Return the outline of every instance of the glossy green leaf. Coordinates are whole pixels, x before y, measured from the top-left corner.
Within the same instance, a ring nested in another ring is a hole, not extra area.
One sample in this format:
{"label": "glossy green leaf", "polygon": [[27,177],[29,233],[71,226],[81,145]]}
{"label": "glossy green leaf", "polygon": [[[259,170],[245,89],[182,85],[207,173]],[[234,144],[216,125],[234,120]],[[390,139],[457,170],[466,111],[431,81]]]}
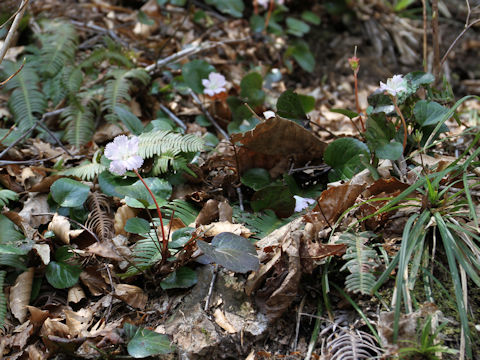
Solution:
{"label": "glossy green leaf", "polygon": [[403,149],[403,144],[398,145],[399,141],[395,140],[396,132],[394,125],[386,119],[385,114],[375,114],[377,115],[368,117],[366,124],[367,130],[364,135],[367,139],[368,146],[379,158],[384,159],[397,160],[402,155]]}
{"label": "glossy green leaf", "polygon": [[171,353],[175,350],[174,346],[166,335],[157,333],[148,329],[138,328],[133,337],[129,342],[127,346],[127,350],[130,356],[137,358],[141,358],[158,355]]}
{"label": "glossy green leaf", "polygon": [[73,265],[60,261],[51,261],[47,266],[45,274],[48,282],[54,287],[58,289],[70,288],[78,282],[79,276],[82,270],[79,266]]}
{"label": "glossy green leaf", "polygon": [[204,257],[211,262],[222,266],[229,270],[236,272],[243,273],[250,271],[256,271],[259,267],[259,261],[257,257],[255,246],[247,239],[232,233],[225,232],[219,234],[214,237],[211,244],[210,244],[198,239],[197,244],[204,254]]}
{"label": "glossy green leaf", "polygon": [[180,288],[188,288],[194,286],[198,281],[196,272],[188,267],[183,267],[178,269],[174,272],[170,274],[164,279],[160,283],[161,288],[164,290]]}
{"label": "glossy green leaf", "polygon": [[310,11],[305,11],[303,12],[302,12],[301,16],[303,20],[308,22],[314,25],[319,25],[321,22],[321,20],[319,16]]}
{"label": "glossy green leaf", "polygon": [[240,85],[241,90],[240,95],[243,98],[252,106],[257,106],[263,104],[264,99],[265,97],[265,93],[262,89],[263,79],[259,73],[255,72],[251,72],[242,78]]}
{"label": "glossy green leaf", "polygon": [[330,175],[329,173],[329,179],[333,181],[341,179],[346,180],[350,179],[354,175],[364,169],[365,167],[360,160],[360,156],[369,156],[369,151],[367,145],[357,139],[351,138],[340,138],[329,144],[324,153],[324,161],[333,168]]}
{"label": "glossy green leaf", "polygon": [[245,6],[243,1],[241,0],[205,0],[206,3],[210,5],[214,5],[220,12],[231,15],[232,16],[237,18],[241,18],[242,17]]}
{"label": "glossy green leaf", "polygon": [[307,119],[302,103],[299,97],[296,93],[291,90],[287,90],[281,94],[277,101],[276,107],[277,109],[277,114],[282,117],[292,120],[302,121]]}
{"label": "glossy green leaf", "polygon": [[266,169],[260,168],[251,168],[244,172],[241,178],[241,183],[257,191],[264,187],[268,186],[271,182],[271,178],[269,173]]}
{"label": "glossy green leaf", "polygon": [[437,103],[432,101],[420,100],[415,104],[414,111],[415,118],[418,124],[422,126],[436,125],[449,113],[449,109]]}
{"label": "glossy green leaf", "polygon": [[359,116],[359,114],[353,111],[347,109],[333,108],[329,110],[332,112],[337,113],[338,113],[346,116],[351,119],[353,119]]}
{"label": "glossy green leaf", "polygon": [[308,113],[314,110],[315,108],[315,98],[312,96],[300,94],[297,94],[299,100],[305,113]]}
{"label": "glossy green leaf", "polygon": [[295,59],[295,61],[299,64],[301,68],[308,72],[313,72],[315,65],[315,59],[309,48],[308,44],[304,40],[299,40],[291,44],[287,49],[284,56],[287,58],[291,56]]}
{"label": "glossy green leaf", "polygon": [[191,89],[197,93],[203,93],[204,87],[202,83],[202,79],[207,79],[210,73],[215,71],[215,68],[204,60],[193,60],[183,65],[182,70],[183,77],[185,82]]}
{"label": "glossy green leaf", "polygon": [[290,17],[289,16],[286,20],[287,28],[287,33],[298,37],[302,37],[307,33],[310,31],[310,26],[306,23],[300,20]]}
{"label": "glossy green leaf", "polygon": [[128,178],[120,177],[111,173],[110,171],[106,170],[99,174],[98,179],[100,189],[105,195],[110,196],[114,196],[120,198],[124,198],[122,197],[126,196],[121,194],[115,190],[117,187],[128,186],[135,182],[137,178]]}
{"label": "glossy green leaf", "polygon": [[[125,186],[117,187],[115,190],[121,194],[125,195],[125,201],[128,206],[136,208],[144,208],[148,204],[148,209],[155,209],[156,207],[150,194],[141,181],[139,180],[129,186]],[[152,191],[160,207],[167,202],[171,195],[172,190],[172,186],[167,180],[156,178],[145,178],[144,180]]]}
{"label": "glossy green leaf", "polygon": [[272,185],[261,189],[252,196],[251,203],[252,209],[256,212],[266,209],[271,209],[280,217],[287,217],[291,215],[295,207],[295,201],[293,197],[293,194],[287,185]]}
{"label": "glossy green leaf", "polygon": [[124,227],[124,230],[129,233],[138,234],[145,234],[149,233],[151,226],[150,228],[150,223],[146,220],[142,218],[140,218],[134,217],[136,218],[132,218],[128,219]]}
{"label": "glossy green leaf", "polygon": [[186,243],[189,242],[192,237],[193,232],[194,233],[195,229],[190,227],[186,227],[177,230],[172,233],[172,241],[169,242],[169,248],[183,248]]}
{"label": "glossy green leaf", "polygon": [[86,185],[74,180],[66,178],[62,178],[55,181],[51,186],[50,190],[53,198],[60,206],[65,207],[78,207],[82,205],[86,200],[88,196],[90,190],[89,186]]}

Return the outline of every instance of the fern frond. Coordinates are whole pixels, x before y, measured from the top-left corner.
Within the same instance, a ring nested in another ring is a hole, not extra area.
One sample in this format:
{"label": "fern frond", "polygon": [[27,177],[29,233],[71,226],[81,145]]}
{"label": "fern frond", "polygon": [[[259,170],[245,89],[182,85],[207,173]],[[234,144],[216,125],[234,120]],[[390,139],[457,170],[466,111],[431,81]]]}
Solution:
{"label": "fern frond", "polygon": [[348,261],[341,269],[341,271],[347,268],[350,273],[347,277],[345,283],[346,288],[349,292],[365,294],[370,294],[372,289],[375,284],[376,280],[375,276],[371,272],[375,262],[374,260],[377,256],[376,251],[367,245],[365,244],[370,238],[376,235],[368,231],[356,234],[350,233],[345,233],[341,235],[338,243],[342,243],[347,245],[346,253],[343,255],[343,259]]}
{"label": "fern frond", "polygon": [[119,44],[108,37],[105,37],[103,46],[95,49],[93,51],[87,58],[80,63],[79,67],[83,69],[87,69],[92,67],[96,64],[106,60],[113,64],[119,65],[126,68],[131,68],[134,66],[125,53],[125,52]]}
{"label": "fern frond", "polygon": [[45,95],[48,100],[51,100],[54,106],[58,105],[66,97],[68,92],[65,87],[62,83],[62,73],[58,73],[53,77],[45,79],[42,83],[42,91]]}
{"label": "fern frond", "polygon": [[[37,115],[43,113],[46,107],[46,100],[44,94],[39,90],[38,85],[39,79],[32,64],[27,63],[19,73],[6,84],[5,88],[8,90],[13,90],[8,103],[11,111],[20,130],[23,131],[33,126],[38,118]],[[5,61],[2,64],[4,76],[14,74],[22,64]]]}
{"label": "fern frond", "polygon": [[71,105],[61,114],[64,117],[63,124],[66,124],[66,130],[64,136],[67,142],[77,147],[79,147],[90,141],[95,131],[95,122],[94,115],[89,106],[87,106],[82,109],[79,107]]}
{"label": "fern frond", "polygon": [[326,340],[326,346],[322,350],[322,355],[331,360],[338,360],[347,359],[364,360],[380,358],[383,352],[381,348],[377,345],[375,337],[361,330],[352,330],[339,327]]}
{"label": "fern frond", "polygon": [[6,276],[6,271],[0,271],[0,329],[4,328],[3,327],[6,316],[7,309],[6,302],[6,297],[3,289],[5,276]]}
{"label": "fern frond", "polygon": [[194,206],[187,202],[179,199],[176,199],[162,206],[162,210],[164,210],[167,218],[171,218],[172,211],[174,211],[174,217],[180,219],[184,224],[188,226],[189,224],[193,223],[198,215],[199,211]]}
{"label": "fern frond", "polygon": [[259,239],[263,238],[275,230],[286,224],[292,220],[292,218],[287,218],[281,219],[277,217],[274,211],[270,209],[257,213],[253,214],[245,212],[240,210],[238,206],[233,207],[233,217],[237,223],[242,223],[254,233],[253,237]]}
{"label": "fern frond", "polygon": [[61,83],[64,88],[71,94],[75,94],[79,91],[83,81],[84,75],[80,67],[65,66],[61,75]]}
{"label": "fern frond", "polygon": [[0,192],[0,208],[1,208],[5,205],[11,200],[17,200],[18,198],[18,194],[13,191],[5,189],[1,189]]}
{"label": "fern frond", "polygon": [[78,40],[75,29],[70,23],[59,21],[53,21],[49,20],[41,23],[44,33],[38,36],[42,44],[41,53],[42,59],[41,68],[41,72],[50,77],[60,72],[65,65],[72,62],[76,53]]}
{"label": "fern frond", "polygon": [[12,267],[21,270],[27,270],[27,268],[25,264],[26,261],[24,256],[19,255],[15,254],[9,254],[1,253],[0,251],[0,265],[2,265]]}
{"label": "fern frond", "polygon": [[159,246],[154,229],[146,236],[146,238],[138,240],[132,250],[132,262],[135,266],[129,266],[124,274],[118,274],[122,278],[133,276],[149,268],[161,260],[162,255]]}
{"label": "fern frond", "polygon": [[103,171],[107,170],[106,166],[102,164],[97,162],[97,155],[95,154],[91,162],[87,160],[87,161],[82,162],[79,166],[65,170],[59,172],[59,174],[81,178],[82,180],[91,181]]}
{"label": "fern frond", "polygon": [[188,134],[184,135],[168,131],[159,130],[145,133],[142,133],[139,137],[139,155],[145,158],[149,158],[155,155],[170,154],[171,157],[179,154],[182,152],[196,152],[204,150],[204,141],[200,138],[192,134]]}
{"label": "fern frond", "polygon": [[105,195],[98,192],[94,192],[89,194],[86,204],[89,211],[89,215],[87,220],[85,226],[96,234],[101,241],[105,240],[110,237],[113,233],[113,220],[111,216],[111,210],[108,197]]}

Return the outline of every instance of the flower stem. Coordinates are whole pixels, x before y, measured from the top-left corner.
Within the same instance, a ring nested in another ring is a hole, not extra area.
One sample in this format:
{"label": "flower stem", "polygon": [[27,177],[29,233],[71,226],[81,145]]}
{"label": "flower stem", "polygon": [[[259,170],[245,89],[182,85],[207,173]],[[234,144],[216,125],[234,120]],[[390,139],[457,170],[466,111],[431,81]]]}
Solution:
{"label": "flower stem", "polygon": [[358,67],[355,71],[354,69],[354,84],[355,96],[356,108],[357,112],[359,115],[359,120],[361,124],[362,130],[364,132],[366,131],[365,127],[361,113],[361,110],[359,102],[358,89]]}
{"label": "flower stem", "polygon": [[133,170],[137,176],[141,181],[149,193],[153,200],[156,207],[158,216],[159,216],[162,235],[162,264],[165,263],[168,256],[168,239],[165,235],[165,234],[162,215],[157,201],[153,193],[142,177],[136,169],[133,169]]}
{"label": "flower stem", "polygon": [[403,148],[405,151],[407,140],[407,127],[406,122],[402,113],[398,106],[396,96],[392,96],[392,101],[394,105],[396,111],[399,115],[401,119],[404,130]]}

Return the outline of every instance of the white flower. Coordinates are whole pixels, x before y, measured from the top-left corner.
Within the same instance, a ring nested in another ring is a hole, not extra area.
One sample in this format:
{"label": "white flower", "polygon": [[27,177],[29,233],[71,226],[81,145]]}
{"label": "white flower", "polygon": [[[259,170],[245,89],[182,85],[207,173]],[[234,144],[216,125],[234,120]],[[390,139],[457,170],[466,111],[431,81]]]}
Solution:
{"label": "white flower", "polygon": [[386,84],[382,82],[380,82],[380,89],[384,92],[388,92],[390,95],[395,96],[399,93],[407,90],[406,85],[406,81],[404,80],[402,75],[394,75],[392,78],[388,79]]}
{"label": "white flower", "polygon": [[111,160],[109,171],[118,175],[123,175],[128,170],[135,170],[141,167],[143,163],[143,159],[137,154],[139,145],[139,141],[138,137],[134,136],[129,140],[127,136],[121,135],[115,138],[113,142],[107,144],[104,153],[107,158]]}
{"label": "white flower", "polygon": [[226,84],[225,77],[222,75],[218,73],[212,72],[211,74],[210,72],[208,79],[202,79],[202,85],[205,87],[204,92],[206,95],[213,96],[216,94],[222,93],[222,92],[226,91],[226,87],[225,89]]}
{"label": "white flower", "polygon": [[310,205],[315,203],[317,201],[314,199],[309,198],[305,198],[295,195],[294,196],[294,197],[296,201],[295,210],[293,211],[298,212],[300,212],[306,208]]}
{"label": "white flower", "polygon": [[263,115],[265,119],[273,118],[275,117],[275,113],[272,111],[267,111],[263,112]]}
{"label": "white flower", "polygon": [[[265,8],[268,8],[270,3],[270,0],[257,0],[257,4]],[[280,5],[282,5],[284,4],[284,0],[275,0],[275,4],[276,3]]]}

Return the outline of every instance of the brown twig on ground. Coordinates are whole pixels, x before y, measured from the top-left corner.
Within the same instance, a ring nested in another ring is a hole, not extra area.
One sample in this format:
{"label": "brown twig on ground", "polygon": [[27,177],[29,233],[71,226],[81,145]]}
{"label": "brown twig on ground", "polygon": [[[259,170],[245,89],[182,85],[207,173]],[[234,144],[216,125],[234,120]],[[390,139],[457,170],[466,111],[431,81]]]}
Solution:
{"label": "brown twig on ground", "polygon": [[169,118],[171,119],[184,130],[187,130],[187,127],[184,122],[180,119],[164,105],[160,103],[159,105],[161,110],[166,113]]}
{"label": "brown twig on ground", "polygon": [[467,8],[467,15],[465,24],[464,28],[461,33],[457,36],[445,53],[440,62],[440,66],[443,65],[447,58],[450,53],[459,40],[465,33],[467,30],[478,23],[480,23],[480,19],[477,19],[470,23],[471,8],[468,0],[466,0]]}
{"label": "brown twig on ground", "polygon": [[221,127],[215,120],[211,114],[208,111],[202,102],[194,91],[190,89],[189,93],[192,97],[195,103],[200,106],[201,109],[203,113],[207,116],[208,120],[212,123],[219,133],[229,142],[230,138],[228,134]]}
{"label": "brown twig on ground", "polygon": [[4,58],[12,40],[17,28],[24,13],[28,4],[29,0],[22,0],[22,2],[19,8],[16,12],[15,18],[11,26],[5,39],[4,44],[1,50],[0,51],[0,63],[2,62]]}

